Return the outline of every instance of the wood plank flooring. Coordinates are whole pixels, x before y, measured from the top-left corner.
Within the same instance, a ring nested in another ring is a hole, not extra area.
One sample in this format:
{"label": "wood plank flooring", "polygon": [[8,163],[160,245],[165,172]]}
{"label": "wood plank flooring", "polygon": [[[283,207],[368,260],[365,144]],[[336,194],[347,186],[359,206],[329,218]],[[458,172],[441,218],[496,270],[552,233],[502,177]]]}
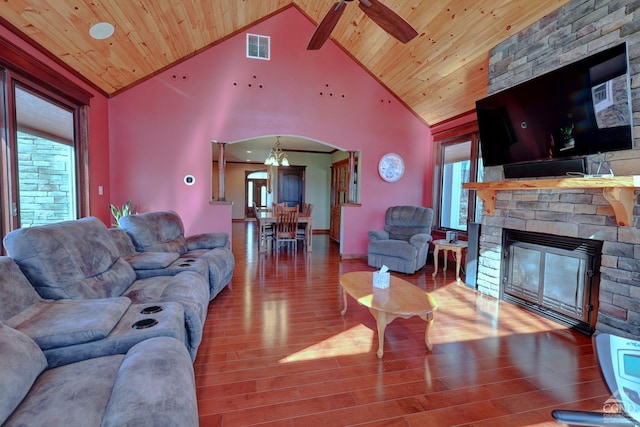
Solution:
{"label": "wood plank flooring", "polygon": [[455,280],[455,264],[450,262],[446,277],[441,273],[432,280],[433,263],[414,275],[397,275],[434,295],[440,303],[430,335],[433,351],[425,350],[423,321],[418,318],[397,319],[386,328],[384,359],[376,358],[377,342],[376,324],[368,310],[350,299],[347,314],[340,316],[342,303],[338,289],[338,277],[347,271],[372,270],[364,260],[340,260],[337,244],[330,242],[327,235],[314,235],[313,253],[289,252],[258,254],[255,223],[233,223],[233,249],[237,263],[231,288],[227,288],[211,302],[195,369],[201,426],[390,426],[558,426],[549,413],[555,408],[600,410],[609,396],[594,359],[590,338],[509,304],[479,294]]}

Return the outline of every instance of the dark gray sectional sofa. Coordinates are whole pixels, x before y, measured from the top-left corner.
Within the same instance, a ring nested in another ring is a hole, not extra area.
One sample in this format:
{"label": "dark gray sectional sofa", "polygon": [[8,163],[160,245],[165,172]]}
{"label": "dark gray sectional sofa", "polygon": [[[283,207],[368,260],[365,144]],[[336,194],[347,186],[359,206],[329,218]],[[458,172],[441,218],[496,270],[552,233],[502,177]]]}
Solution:
{"label": "dark gray sectional sofa", "polygon": [[125,354],[117,354],[92,358],[54,368],[47,368],[47,360],[38,345],[25,334],[0,323],[0,422],[3,427],[98,426],[198,427],[198,415],[193,368],[190,357],[183,344],[174,338],[158,337],[147,339],[135,345]]}
{"label": "dark gray sectional sofa", "polygon": [[[210,298],[212,299],[231,281],[235,265],[235,261],[231,251],[228,233],[208,233],[186,236],[181,218],[175,211],[159,211],[126,216],[120,219],[120,227],[125,230],[132,242],[135,250],[134,255],[138,258],[140,253],[161,255],[172,254],[176,256],[173,262],[165,267],[162,274],[174,274],[181,271],[188,270],[206,271],[210,286]],[[145,277],[159,273],[141,269],[137,273]],[[120,247],[131,253],[131,248],[126,249],[127,243],[121,241]]]}
{"label": "dark gray sectional sofa", "polygon": [[[0,425],[15,425],[198,425],[192,362],[196,356],[210,300],[229,283],[235,263],[229,247],[228,237],[221,232],[198,236],[194,243],[176,251],[140,251],[133,245],[137,238],[125,229],[109,229],[97,218],[90,217],[77,220],[15,230],[6,235],[3,242],[9,256],[0,258],[0,393]],[[174,230],[176,218],[181,229],[183,224],[174,212],[160,214],[155,227],[165,230],[169,217],[169,229]],[[16,345],[4,346],[3,340],[16,341]],[[85,414],[76,408],[89,407]]]}

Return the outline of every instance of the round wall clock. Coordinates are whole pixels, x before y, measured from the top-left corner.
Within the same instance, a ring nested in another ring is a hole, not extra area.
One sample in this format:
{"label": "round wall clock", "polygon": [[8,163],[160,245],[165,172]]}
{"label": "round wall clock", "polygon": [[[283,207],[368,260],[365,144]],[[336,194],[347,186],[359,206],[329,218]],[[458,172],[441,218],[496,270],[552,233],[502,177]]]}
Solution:
{"label": "round wall clock", "polygon": [[382,179],[388,182],[394,182],[398,180],[403,176],[405,167],[404,162],[401,156],[395,153],[388,153],[383,155],[379,162],[378,169],[380,175]]}

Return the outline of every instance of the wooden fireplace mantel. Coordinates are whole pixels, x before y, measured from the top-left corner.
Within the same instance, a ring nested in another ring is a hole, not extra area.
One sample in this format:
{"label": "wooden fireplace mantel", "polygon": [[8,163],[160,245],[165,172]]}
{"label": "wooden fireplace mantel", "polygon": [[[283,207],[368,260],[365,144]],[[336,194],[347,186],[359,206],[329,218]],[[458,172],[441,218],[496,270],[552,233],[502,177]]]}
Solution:
{"label": "wooden fireplace mantel", "polygon": [[463,183],[463,188],[477,191],[477,195],[483,200],[485,211],[490,215],[495,214],[496,195],[498,191],[533,190],[592,189],[602,189],[604,197],[612,207],[616,217],[616,221],[619,226],[631,226],[633,222],[633,211],[635,204],[635,190],[640,187],[640,175],[622,176],[592,178],[572,177],[552,179],[536,179],[473,183]]}

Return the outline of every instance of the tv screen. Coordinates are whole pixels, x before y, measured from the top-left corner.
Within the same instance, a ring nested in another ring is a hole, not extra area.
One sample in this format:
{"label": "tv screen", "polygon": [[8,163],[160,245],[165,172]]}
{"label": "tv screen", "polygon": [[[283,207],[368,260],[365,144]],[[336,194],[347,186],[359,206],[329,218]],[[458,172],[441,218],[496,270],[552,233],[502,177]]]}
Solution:
{"label": "tv screen", "polygon": [[626,45],[621,44],[541,76],[477,101],[476,107],[484,167],[526,162],[573,157],[632,148],[631,110]]}

